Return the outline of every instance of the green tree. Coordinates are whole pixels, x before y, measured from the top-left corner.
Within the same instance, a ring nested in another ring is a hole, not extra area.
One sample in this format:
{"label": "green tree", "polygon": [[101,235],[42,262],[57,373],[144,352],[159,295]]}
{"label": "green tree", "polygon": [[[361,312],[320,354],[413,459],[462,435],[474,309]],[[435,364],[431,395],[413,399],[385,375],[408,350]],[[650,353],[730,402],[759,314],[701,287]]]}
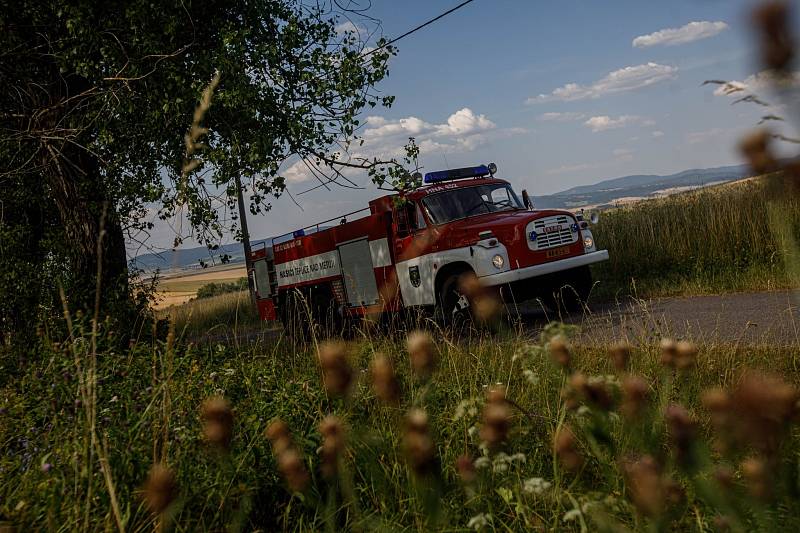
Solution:
{"label": "green tree", "polygon": [[[97,1],[0,0],[0,191],[4,208],[0,220],[2,266],[14,267],[0,275],[5,341],[40,314],[43,291],[52,295],[56,280],[64,285],[73,308],[93,309],[97,274],[100,273],[102,314],[114,313],[130,299],[125,237],[144,239],[153,226],[149,211],[187,221],[187,234],[211,245],[227,229],[235,229],[236,178],[242,179],[252,214],[270,209],[269,199],[285,190],[280,168],[288,159],[303,158],[328,171],[325,181],[343,179],[342,168],[372,169],[379,163],[347,156],[348,146],[358,137],[358,113],[367,106],[391,106],[393,97],[382,95],[374,88],[386,76],[388,58],[395,52],[381,40],[369,51],[357,31],[336,32],[341,19],[338,4],[303,0]],[[200,95],[215,75],[220,75],[211,106],[200,122],[192,120]],[[203,148],[182,173],[187,154],[185,139],[203,137]],[[18,288],[27,283],[30,290],[22,296]],[[233,227],[223,227],[222,219],[234,220]]]}

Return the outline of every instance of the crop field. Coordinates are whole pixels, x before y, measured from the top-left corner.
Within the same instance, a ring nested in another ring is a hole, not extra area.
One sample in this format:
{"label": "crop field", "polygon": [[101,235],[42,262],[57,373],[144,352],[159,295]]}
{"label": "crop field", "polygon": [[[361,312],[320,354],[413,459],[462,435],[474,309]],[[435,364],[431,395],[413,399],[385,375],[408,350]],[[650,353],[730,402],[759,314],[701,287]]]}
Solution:
{"label": "crop field", "polygon": [[212,267],[203,270],[169,275],[159,280],[156,305],[156,309],[163,309],[175,305],[183,304],[196,296],[198,289],[210,283],[217,282],[231,282],[247,275],[244,265],[227,265],[220,267]]}

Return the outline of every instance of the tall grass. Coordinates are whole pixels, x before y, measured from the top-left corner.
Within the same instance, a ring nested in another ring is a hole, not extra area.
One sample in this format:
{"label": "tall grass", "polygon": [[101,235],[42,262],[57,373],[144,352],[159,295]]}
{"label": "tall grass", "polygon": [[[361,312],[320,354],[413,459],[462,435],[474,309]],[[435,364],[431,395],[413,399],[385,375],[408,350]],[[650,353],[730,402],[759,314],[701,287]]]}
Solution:
{"label": "tall grass", "polygon": [[[97,426],[126,530],[277,530],[500,530],[709,531],[722,519],[738,531],[800,528],[796,478],[800,438],[765,395],[766,422],[775,418],[787,432],[759,480],[748,461],[759,449],[712,451],[708,436],[723,437],[699,394],[709,387],[737,388],[744,366],[779,372],[788,383],[800,383],[795,351],[768,347],[704,346],[687,362],[664,361],[660,348],[646,343],[631,349],[627,366],[608,356],[608,345],[583,344],[551,359],[557,337],[571,334],[568,328],[553,324],[540,339],[512,333],[456,339],[437,330],[437,342],[364,332],[350,344],[295,349],[276,336],[257,338],[244,347],[215,342],[190,346],[173,337],[164,342],[141,339],[122,354],[106,346],[100,330],[97,376]],[[115,529],[112,500],[98,466],[78,460],[86,439],[74,364],[62,351],[87,349],[77,322],[74,340],[62,345],[41,337],[42,357],[1,387],[0,517],[21,529],[82,529]],[[638,376],[645,384],[638,417],[630,418],[627,377]],[[398,388],[376,388],[376,355],[391,375]],[[754,490],[768,472],[775,472],[768,494]],[[732,474],[718,481],[715,472],[724,466]]]}
{"label": "tall grass", "polygon": [[781,176],[773,175],[756,179],[639,203],[605,212],[594,231],[600,246],[609,249],[610,260],[597,266],[595,274],[600,281],[599,289],[607,295],[636,291],[641,295],[772,289],[793,286],[798,281],[786,259],[792,260],[790,239],[800,235],[800,197],[790,193]]}
{"label": "tall grass", "polygon": [[198,298],[181,305],[174,306],[158,311],[158,317],[164,319],[169,319],[176,331],[188,338],[195,339],[209,336],[216,338],[227,335],[235,335],[274,327],[273,324],[261,322],[258,315],[251,302],[248,290],[241,290],[205,298]]}

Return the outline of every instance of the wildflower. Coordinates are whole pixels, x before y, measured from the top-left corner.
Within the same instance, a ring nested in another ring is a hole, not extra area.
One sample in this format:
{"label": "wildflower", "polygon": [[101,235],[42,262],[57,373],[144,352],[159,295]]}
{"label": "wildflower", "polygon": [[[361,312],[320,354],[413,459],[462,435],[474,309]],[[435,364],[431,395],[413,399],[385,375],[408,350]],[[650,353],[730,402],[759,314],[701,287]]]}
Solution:
{"label": "wildflower", "polygon": [[571,429],[567,426],[562,426],[555,435],[554,440],[554,450],[561,463],[567,470],[574,471],[578,470],[583,465],[583,458],[578,449],[577,439]]}
{"label": "wildflower", "polygon": [[529,369],[523,370],[523,375],[528,382],[530,384],[534,386],[538,385],[540,381],[539,375]]}
{"label": "wildflower", "polygon": [[582,513],[580,509],[574,508],[565,513],[562,519],[563,522],[567,522],[572,521],[580,517]]}
{"label": "wildflower", "polygon": [[489,526],[492,520],[491,514],[485,513],[481,513],[472,517],[468,522],[467,527],[476,531]]}
{"label": "wildflower", "polygon": [[743,476],[747,483],[747,487],[752,496],[760,500],[768,500],[772,493],[771,487],[772,483],[771,474],[764,459],[752,457],[743,461],[740,466]]}
{"label": "wildflower", "polygon": [[590,379],[581,373],[576,372],[571,376],[569,385],[570,387],[566,394],[567,396],[568,408],[574,408],[580,398],[581,399],[601,409],[606,410],[610,409],[613,405],[613,399],[606,388],[604,380],[600,379]]}
{"label": "wildflower", "polygon": [[233,429],[233,414],[228,401],[221,397],[213,397],[204,401],[201,407],[201,420],[205,439],[214,446],[222,450],[228,450],[231,442]]}
{"label": "wildflower", "polygon": [[410,357],[411,366],[414,373],[420,377],[425,378],[429,377],[435,368],[436,364],[435,347],[433,340],[428,333],[418,330],[408,335],[407,342],[407,347]]}
{"label": "wildflower", "polygon": [[160,514],[164,512],[177,497],[178,487],[173,471],[167,467],[161,464],[156,464],[150,470],[146,481],[143,488],[143,493],[145,502],[150,511],[154,514]]}
{"label": "wildflower", "polygon": [[666,503],[666,499],[662,482],[660,467],[652,457],[647,455],[636,460],[624,461],[623,468],[631,499],[639,512],[644,515],[652,517],[660,515],[663,511]]}
{"label": "wildflower", "polygon": [[633,420],[640,416],[644,410],[646,406],[649,393],[649,386],[645,380],[638,376],[627,376],[622,380],[623,401],[620,409],[623,415],[629,419]]}
{"label": "wildflower", "polygon": [[321,470],[324,476],[331,477],[335,475],[338,469],[338,462],[341,454],[345,447],[345,430],[340,420],[334,416],[327,416],[320,424],[320,432],[323,436],[323,440],[320,453],[322,460]]}
{"label": "wildflower", "polygon": [[400,389],[391,360],[386,355],[378,354],[373,360],[371,366],[371,375],[373,388],[377,397],[386,404],[395,405],[399,405],[400,395]]}
{"label": "wildflower", "polygon": [[565,339],[560,335],[552,338],[548,344],[550,354],[554,362],[563,368],[568,369],[571,364],[571,357],[568,345]]}
{"label": "wildflower", "polygon": [[551,487],[551,483],[547,481],[542,478],[531,478],[524,481],[523,485],[523,489],[525,492],[537,495],[541,495]]}
{"label": "wildflower", "polygon": [[727,489],[731,489],[734,485],[734,472],[730,467],[723,465],[716,467],[713,473],[714,479],[723,487]]}
{"label": "wildflower", "polygon": [[342,396],[346,395],[351,384],[353,371],[347,359],[345,345],[340,342],[327,342],[319,346],[319,360],[323,374],[323,383],[325,388],[331,395]]}
{"label": "wildflower", "polygon": [[676,346],[675,361],[675,367],[680,370],[687,370],[696,365],[697,349],[692,343],[685,341],[680,341]]}
{"label": "wildflower", "polygon": [[774,171],[778,166],[777,162],[770,147],[772,136],[768,130],[760,129],[749,134],[740,141],[739,149],[748,161],[752,169],[758,173],[766,173]]}
{"label": "wildflower", "polygon": [[463,454],[456,459],[456,468],[460,478],[466,484],[472,483],[476,477],[476,466],[473,462],[471,457],[467,454]]}
{"label": "wildflower", "polygon": [[760,32],[762,62],[767,68],[782,71],[788,68],[794,56],[794,40],[789,22],[792,18],[786,1],[771,1],[761,5],[753,13],[753,23]]}
{"label": "wildflower", "polygon": [[424,475],[428,473],[434,465],[435,457],[435,452],[434,445],[429,433],[428,418],[426,413],[419,409],[413,409],[408,414],[406,418],[406,430],[404,438],[404,445],[406,456],[413,471],[418,475]]}
{"label": "wildflower", "polygon": [[281,453],[278,458],[278,468],[285,478],[289,489],[294,492],[300,492],[306,487],[309,477],[302,459],[298,451],[293,448],[289,448]]}
{"label": "wildflower", "polygon": [[660,360],[661,364],[667,367],[674,367],[677,354],[677,344],[671,339],[667,338],[663,338],[660,343],[661,355]]}
{"label": "wildflower", "polygon": [[483,424],[480,430],[480,437],[484,444],[489,448],[495,448],[506,440],[510,428],[511,418],[511,414],[508,406],[505,401],[505,390],[501,387],[492,387],[487,392],[487,402],[483,410]]}
{"label": "wildflower", "polygon": [[44,473],[49,473],[52,468],[52,464],[50,463],[43,463],[41,466],[41,471]]}
{"label": "wildflower", "polygon": [[768,374],[759,374],[751,371],[744,374],[738,386],[733,392],[731,400],[733,404],[736,438],[749,443],[762,452],[768,454],[774,453],[788,430],[788,425],[798,412],[797,402],[800,397],[796,388],[783,381],[780,377]]}
{"label": "wildflower", "polygon": [[278,455],[290,447],[292,444],[288,426],[286,423],[279,419],[268,426],[265,432],[266,438],[271,441],[273,452]]}
{"label": "wildflower", "polygon": [[618,372],[622,372],[626,370],[630,357],[631,349],[630,345],[624,342],[620,342],[612,346],[609,352],[610,358],[615,368]]}
{"label": "wildflower", "polygon": [[476,469],[481,469],[486,468],[491,465],[491,460],[487,457],[483,456],[478,458],[477,458],[474,463]]}
{"label": "wildflower", "polygon": [[459,279],[459,289],[470,301],[472,311],[474,315],[479,321],[488,322],[492,320],[498,316],[501,310],[501,304],[497,294],[489,288],[483,286],[477,277],[473,272],[469,272],[462,275]]}
{"label": "wildflower", "polygon": [[670,439],[675,449],[677,461],[684,466],[689,466],[693,463],[692,451],[696,429],[696,424],[691,418],[688,412],[681,406],[676,404],[672,404],[666,408],[665,417]]}

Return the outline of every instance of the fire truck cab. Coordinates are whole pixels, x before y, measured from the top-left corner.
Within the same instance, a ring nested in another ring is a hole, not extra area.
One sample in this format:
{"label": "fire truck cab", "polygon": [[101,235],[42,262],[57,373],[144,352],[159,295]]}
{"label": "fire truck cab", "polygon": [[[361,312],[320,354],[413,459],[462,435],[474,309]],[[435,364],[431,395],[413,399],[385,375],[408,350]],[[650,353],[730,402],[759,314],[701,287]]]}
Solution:
{"label": "fire truck cab", "polygon": [[292,313],[310,314],[314,322],[335,324],[349,317],[390,313],[412,308],[436,308],[445,321],[470,313],[470,297],[461,289],[459,281],[464,274],[474,275],[482,287],[497,291],[505,302],[519,303],[539,296],[548,303],[561,286],[570,285],[573,293],[585,299],[591,287],[590,264],[609,259],[607,250],[598,250],[587,221],[565,210],[534,209],[525,193],[522,202],[508,182],[494,177],[497,168],[492,164],[427,173],[422,186],[412,191],[386,195],[369,202],[369,207],[336,219],[305,228],[273,241],[271,246],[253,253],[253,272],[261,316],[266,319],[278,316],[285,325],[302,319]]}

